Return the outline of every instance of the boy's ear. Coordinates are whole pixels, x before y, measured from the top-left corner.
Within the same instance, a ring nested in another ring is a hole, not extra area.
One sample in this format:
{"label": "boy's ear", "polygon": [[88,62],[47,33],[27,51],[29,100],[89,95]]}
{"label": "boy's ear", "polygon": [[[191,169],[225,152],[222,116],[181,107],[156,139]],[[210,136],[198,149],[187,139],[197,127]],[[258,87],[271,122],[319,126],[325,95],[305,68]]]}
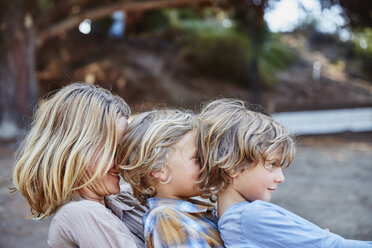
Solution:
{"label": "boy's ear", "polygon": [[150,174],[152,178],[158,179],[160,183],[164,183],[168,181],[169,178],[168,171],[166,168],[163,168],[158,171],[151,171]]}
{"label": "boy's ear", "polygon": [[228,175],[232,178],[234,178],[238,176],[241,172],[241,171],[232,170],[228,172]]}

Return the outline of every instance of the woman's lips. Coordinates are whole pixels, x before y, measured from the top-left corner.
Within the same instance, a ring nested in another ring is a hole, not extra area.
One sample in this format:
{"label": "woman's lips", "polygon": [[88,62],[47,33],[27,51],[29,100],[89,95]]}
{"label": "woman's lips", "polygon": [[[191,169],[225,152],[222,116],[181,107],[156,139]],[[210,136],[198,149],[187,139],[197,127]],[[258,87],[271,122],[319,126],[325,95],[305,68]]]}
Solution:
{"label": "woman's lips", "polygon": [[115,177],[120,178],[119,173],[117,172],[109,172],[108,174]]}

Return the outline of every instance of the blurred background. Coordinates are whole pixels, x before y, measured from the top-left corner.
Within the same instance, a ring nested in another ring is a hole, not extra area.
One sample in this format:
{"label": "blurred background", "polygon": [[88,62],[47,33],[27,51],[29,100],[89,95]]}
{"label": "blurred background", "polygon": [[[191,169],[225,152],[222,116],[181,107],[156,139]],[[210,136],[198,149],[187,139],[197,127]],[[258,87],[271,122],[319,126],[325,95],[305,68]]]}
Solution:
{"label": "blurred background", "polygon": [[218,97],[230,97],[239,98],[261,106],[278,121],[289,128],[297,137],[298,152],[294,162],[285,172],[286,180],[274,196],[273,202],[308,219],[321,227],[351,239],[372,240],[372,1],[358,0],[126,0],[1,0],[0,5],[0,242],[0,247],[45,247],[49,221],[27,220],[28,210],[26,201],[17,193],[10,194],[13,154],[32,120],[32,113],[47,95],[72,82],[82,81],[107,88],[124,98],[135,113],[161,107],[180,107],[198,111],[203,101]]}

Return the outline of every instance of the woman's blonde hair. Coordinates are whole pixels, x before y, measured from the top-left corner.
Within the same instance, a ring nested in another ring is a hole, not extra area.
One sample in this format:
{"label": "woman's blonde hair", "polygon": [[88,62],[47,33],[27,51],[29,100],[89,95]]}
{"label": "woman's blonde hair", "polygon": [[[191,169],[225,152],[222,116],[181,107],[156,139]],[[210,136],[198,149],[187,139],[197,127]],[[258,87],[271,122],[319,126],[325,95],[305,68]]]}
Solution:
{"label": "woman's blonde hair", "polygon": [[[107,172],[114,159],[118,141],[116,128],[119,117],[128,117],[130,110],[126,102],[121,98],[98,86],[79,83],[74,83],[63,88],[41,104],[35,115],[31,128],[17,152],[15,166],[13,173],[13,180],[15,187],[27,200],[31,209],[31,217],[45,218],[54,213],[60,207],[71,200],[74,191],[89,185],[104,176]],[[82,178],[88,166],[93,166],[96,170],[89,181],[82,183]]]}
{"label": "woman's blonde hair", "polygon": [[203,197],[210,197],[222,190],[227,189],[232,182],[231,174],[242,171],[246,168],[256,166],[257,162],[266,161],[271,153],[275,151],[279,148],[282,152],[280,166],[289,166],[294,157],[295,151],[295,145],[294,140],[288,131],[278,123],[268,116],[260,113],[249,110],[250,105],[244,101],[232,99],[218,99],[205,104],[199,115],[197,117],[195,123],[198,133],[198,140],[199,158],[201,163],[200,190]]}
{"label": "woman's blonde hair", "polygon": [[195,117],[192,113],[187,111],[165,109],[163,110],[155,110],[139,114],[131,121],[125,134],[123,142],[119,145],[118,152],[118,159],[120,166],[121,175],[125,180],[131,184],[133,191],[133,195],[142,203],[146,203],[146,199],[152,197],[157,193],[149,174],[153,171],[159,171],[166,165],[165,160],[169,151],[175,143],[179,140],[187,133],[193,129],[193,122]]}

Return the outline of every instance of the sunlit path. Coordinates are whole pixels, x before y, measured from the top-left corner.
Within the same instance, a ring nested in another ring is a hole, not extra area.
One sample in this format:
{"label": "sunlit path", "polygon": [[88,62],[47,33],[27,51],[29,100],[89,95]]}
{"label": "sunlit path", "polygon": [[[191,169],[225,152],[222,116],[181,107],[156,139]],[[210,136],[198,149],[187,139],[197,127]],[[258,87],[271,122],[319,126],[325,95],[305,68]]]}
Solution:
{"label": "sunlit path", "polygon": [[321,134],[336,133],[348,131],[355,132],[361,132],[372,131],[372,108],[356,108],[354,109],[328,110],[312,111],[290,112],[286,112],[273,114],[273,118],[280,123],[288,128],[292,133],[297,135],[304,134]]}

